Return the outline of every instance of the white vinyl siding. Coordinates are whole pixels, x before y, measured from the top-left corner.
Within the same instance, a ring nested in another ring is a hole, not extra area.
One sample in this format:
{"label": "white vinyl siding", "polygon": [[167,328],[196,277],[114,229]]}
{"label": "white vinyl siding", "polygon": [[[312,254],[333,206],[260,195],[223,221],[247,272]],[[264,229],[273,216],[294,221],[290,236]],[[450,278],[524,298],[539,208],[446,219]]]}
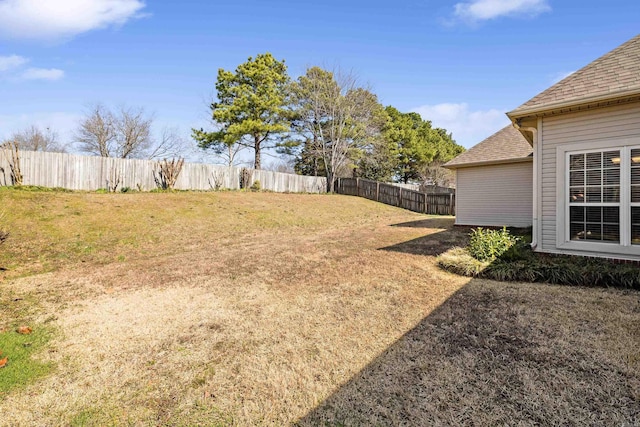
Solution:
{"label": "white vinyl siding", "polygon": [[564,231],[556,229],[557,220],[558,200],[557,178],[565,179],[557,176],[557,154],[559,146],[564,146],[569,152],[572,144],[578,146],[592,142],[596,144],[600,141],[631,139],[640,137],[640,104],[630,104],[628,105],[603,108],[588,111],[547,117],[542,119],[541,134],[541,170],[539,198],[541,205],[541,216],[540,220],[541,234],[539,245],[539,250],[550,252],[560,252],[575,253],[575,251],[566,251],[557,247],[557,231]]}
{"label": "white vinyl siding", "polygon": [[532,225],[533,175],[532,161],[517,163],[470,167],[457,169],[456,200],[456,225],[528,227]]}

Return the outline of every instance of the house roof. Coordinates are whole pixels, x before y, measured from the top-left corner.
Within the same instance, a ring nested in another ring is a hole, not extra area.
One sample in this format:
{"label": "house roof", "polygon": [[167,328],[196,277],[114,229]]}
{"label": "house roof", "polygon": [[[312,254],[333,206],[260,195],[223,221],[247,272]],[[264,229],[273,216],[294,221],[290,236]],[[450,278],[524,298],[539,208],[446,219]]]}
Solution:
{"label": "house roof", "polygon": [[533,151],[531,146],[521,133],[511,125],[509,125],[502,129],[453,159],[445,164],[444,167],[455,169],[461,167],[492,164],[508,163],[531,160]]}
{"label": "house roof", "polygon": [[507,114],[512,119],[554,109],[565,108],[571,105],[585,104],[591,102],[599,102],[605,100],[631,96],[640,94],[640,34],[615,49],[580,69]]}

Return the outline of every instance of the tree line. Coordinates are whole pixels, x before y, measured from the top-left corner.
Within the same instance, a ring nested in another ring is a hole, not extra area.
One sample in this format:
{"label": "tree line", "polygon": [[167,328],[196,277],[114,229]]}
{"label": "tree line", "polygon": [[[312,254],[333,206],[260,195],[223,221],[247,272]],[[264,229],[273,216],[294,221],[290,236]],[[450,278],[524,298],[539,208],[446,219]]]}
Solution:
{"label": "tree line", "polygon": [[294,169],[298,174],[327,176],[328,191],[334,191],[337,176],[357,176],[380,181],[417,182],[430,181],[437,184],[445,184],[450,177],[440,166],[464,150],[445,129],[435,128],[417,113],[403,113],[391,106],[383,107],[370,89],[360,86],[355,75],[339,71],[326,70],[316,66],[308,68],[304,74],[294,81],[289,77],[284,60],[276,60],[269,52],[252,57],[232,71],[219,69],[215,86],[218,99],[210,104],[214,130],[193,129],[193,137],[201,148],[211,150],[226,157],[230,165],[239,149],[248,148],[254,151],[254,168],[261,169],[263,150],[271,149],[294,158]]}
{"label": "tree line", "polygon": [[[253,168],[262,169],[264,152],[277,154],[291,160],[292,169],[299,174],[327,177],[327,191],[334,191],[337,177],[354,176],[381,181],[412,182],[448,185],[452,175],[440,166],[465,150],[455,142],[450,132],[436,127],[415,112],[404,113],[391,106],[383,106],[371,90],[359,84],[356,76],[352,73],[312,66],[296,79],[289,78],[284,60],[277,60],[269,53],[250,57],[233,71],[219,69],[215,85],[216,98],[210,105],[212,128],[192,129],[192,139],[200,149],[220,157],[229,165],[236,164],[240,151],[247,149],[253,151]],[[76,151],[106,157],[160,159],[185,157],[190,144],[173,129],[164,129],[159,137],[154,137],[152,131],[153,117],[142,108],[122,107],[113,111],[99,103],[90,107],[79,122],[73,137]],[[54,131],[33,126],[11,136],[10,141],[22,150],[65,152],[68,147],[60,143]]]}

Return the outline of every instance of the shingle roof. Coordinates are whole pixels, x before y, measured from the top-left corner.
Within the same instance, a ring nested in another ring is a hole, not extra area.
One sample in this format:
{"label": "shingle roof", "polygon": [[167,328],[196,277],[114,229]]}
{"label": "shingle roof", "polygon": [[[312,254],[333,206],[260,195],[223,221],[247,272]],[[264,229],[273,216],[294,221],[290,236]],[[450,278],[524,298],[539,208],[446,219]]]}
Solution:
{"label": "shingle roof", "polygon": [[640,34],[610,52],[599,58],[547,89],[509,113],[510,117],[518,116],[527,113],[544,110],[560,104],[569,104],[573,102],[577,104],[590,99],[602,99],[635,92],[640,95]]}
{"label": "shingle roof", "polygon": [[508,163],[509,161],[524,160],[531,156],[533,152],[532,147],[520,132],[511,125],[509,125],[453,159],[443,166],[455,169],[455,168],[477,164]]}

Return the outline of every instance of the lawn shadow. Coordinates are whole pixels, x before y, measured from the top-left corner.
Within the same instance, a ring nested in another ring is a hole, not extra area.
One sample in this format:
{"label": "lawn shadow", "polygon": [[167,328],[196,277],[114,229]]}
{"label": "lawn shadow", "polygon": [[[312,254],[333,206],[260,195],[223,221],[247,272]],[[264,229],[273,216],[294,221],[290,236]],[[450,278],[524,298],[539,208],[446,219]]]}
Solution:
{"label": "lawn shadow", "polygon": [[[611,308],[599,306],[598,299],[614,299],[608,290],[584,290],[588,304],[574,295],[575,289],[545,285],[509,284],[474,279],[421,321],[330,396],[298,421],[297,426],[338,425],[342,426],[375,425],[636,425],[640,420],[640,374],[637,367],[610,355],[616,350],[606,350],[607,332],[598,322],[598,315]],[[572,311],[572,317],[566,318],[566,310]],[[594,310],[597,316],[589,317]]]}
{"label": "lawn shadow", "polygon": [[401,227],[425,229],[429,233],[424,236],[380,249],[390,251],[419,255],[436,256],[455,246],[467,246],[470,227],[460,227],[454,226],[454,217],[432,217],[426,219],[395,224],[390,225],[393,227]]}

